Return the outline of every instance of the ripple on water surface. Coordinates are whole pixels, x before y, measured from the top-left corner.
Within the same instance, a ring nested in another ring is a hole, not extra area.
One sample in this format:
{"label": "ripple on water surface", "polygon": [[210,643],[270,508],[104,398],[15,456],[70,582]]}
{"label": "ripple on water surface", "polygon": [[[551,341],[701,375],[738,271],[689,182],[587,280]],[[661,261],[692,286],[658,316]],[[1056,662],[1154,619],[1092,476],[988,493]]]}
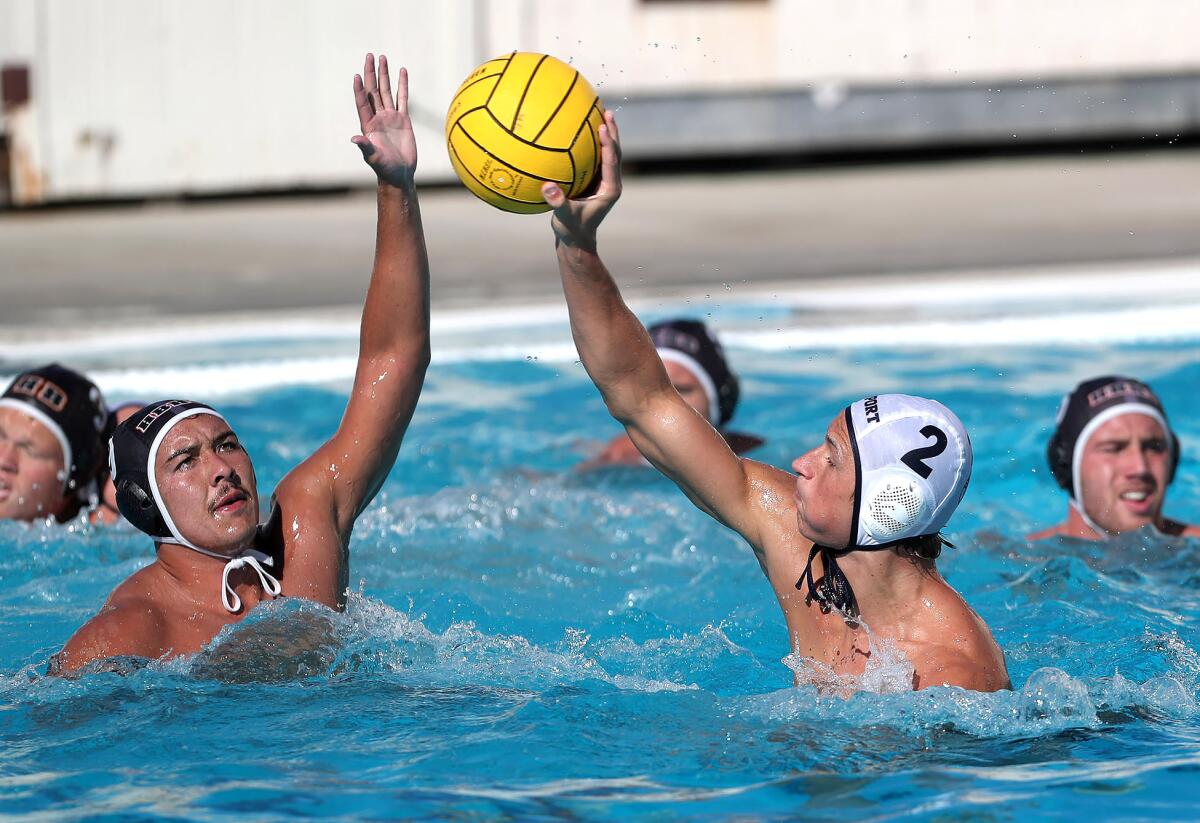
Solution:
{"label": "ripple on water surface", "polygon": [[[129,530],[0,525],[0,656],[0,811],[7,813],[101,813],[193,817],[500,815],[525,816],[758,815],[814,818],[1035,814],[1187,817],[1200,798],[1193,779],[1199,763],[1196,543],[1140,533],[1101,547],[1072,541],[1027,544],[1020,535],[1060,518],[1065,504],[1043,470],[1041,451],[1061,388],[1076,380],[1077,359],[1009,349],[1001,376],[990,352],[900,358],[864,352],[808,358],[733,352],[746,384],[737,427],[771,435],[758,457],[781,466],[814,442],[840,407],[870,387],[936,395],[957,411],[971,430],[977,451],[975,476],[942,565],[947,577],[995,629],[1017,689],[989,696],[940,687],[922,692],[859,693],[846,700],[791,682],[783,620],[751,554],[739,540],[690,506],[669,483],[644,470],[571,472],[614,428],[579,367],[522,362],[441,367],[433,374],[395,472],[356,530],[352,548],[353,593],[345,615],[282,600],[261,608],[194,658],[144,664],[70,681],[43,678],[46,659],[124,577],[149,560],[147,541]],[[234,398],[222,404],[252,453],[264,492],[328,434],[345,398],[337,389],[302,388]],[[1136,366],[1176,408],[1200,375],[1196,357],[1157,346],[1112,350],[1115,360]],[[1200,438],[1200,424],[1177,418],[1186,456],[1168,510],[1194,520],[1197,481],[1186,457]],[[878,687],[896,682],[902,659],[882,666]]]}

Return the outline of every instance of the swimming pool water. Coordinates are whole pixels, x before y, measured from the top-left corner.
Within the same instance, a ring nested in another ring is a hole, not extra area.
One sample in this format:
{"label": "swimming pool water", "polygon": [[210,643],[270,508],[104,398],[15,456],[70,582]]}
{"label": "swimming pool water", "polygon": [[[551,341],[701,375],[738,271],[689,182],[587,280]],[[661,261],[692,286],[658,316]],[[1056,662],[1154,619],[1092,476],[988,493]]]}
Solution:
{"label": "swimming pool water", "polygon": [[[44,678],[45,662],[119,581],[151,559],[149,540],[126,528],[0,526],[0,814],[182,818],[409,817],[870,819],[1079,817],[1194,818],[1200,805],[1200,570],[1200,544],[1143,534],[1099,546],[1068,541],[1029,545],[1021,535],[1062,518],[1066,502],[1044,468],[1044,446],[1061,391],[1091,373],[1119,371],[1141,376],[1158,389],[1184,444],[1184,458],[1166,510],[1178,519],[1197,519],[1199,418],[1188,413],[1200,376],[1196,347],[1185,343],[1042,349],[1031,347],[781,352],[734,348],[745,399],[734,424],[770,438],[755,457],[782,466],[815,442],[842,405],[865,394],[900,390],[937,397],[957,411],[973,435],[976,472],[940,567],[989,623],[1007,656],[1015,691],[986,696],[940,687],[919,693],[861,693],[846,701],[792,685],[784,620],[750,550],[649,469],[571,470],[616,430],[581,367],[569,359],[436,363],[394,472],[353,535],[350,604],[343,616],[294,601],[264,606],[197,657],[71,681]],[[330,433],[344,405],[345,385],[240,390],[217,401],[251,450],[263,493]]]}

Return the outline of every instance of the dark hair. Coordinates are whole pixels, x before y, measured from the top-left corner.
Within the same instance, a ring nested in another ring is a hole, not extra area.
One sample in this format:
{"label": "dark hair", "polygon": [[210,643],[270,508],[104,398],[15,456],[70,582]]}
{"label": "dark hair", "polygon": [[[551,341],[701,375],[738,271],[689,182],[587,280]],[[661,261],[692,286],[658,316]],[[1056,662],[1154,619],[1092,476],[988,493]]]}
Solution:
{"label": "dark hair", "polygon": [[897,548],[909,555],[925,560],[934,560],[938,558],[946,542],[938,532],[934,534],[923,535],[904,540]]}

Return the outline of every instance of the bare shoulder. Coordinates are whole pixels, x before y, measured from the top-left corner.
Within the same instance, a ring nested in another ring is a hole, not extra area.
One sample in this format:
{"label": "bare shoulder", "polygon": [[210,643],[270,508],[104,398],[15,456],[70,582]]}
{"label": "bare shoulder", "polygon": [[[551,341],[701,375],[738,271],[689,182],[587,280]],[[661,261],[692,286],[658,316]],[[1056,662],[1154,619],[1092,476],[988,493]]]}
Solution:
{"label": "bare shoulder", "polygon": [[995,656],[958,654],[942,660],[936,672],[923,671],[916,674],[915,688],[920,689],[938,686],[954,686],[972,691],[989,692],[1010,689],[1011,685],[1002,655]]}
{"label": "bare shoulder", "polygon": [[1195,538],[1200,537],[1200,526],[1193,525],[1168,519],[1165,522],[1163,530],[1168,534],[1188,538]]}
{"label": "bare shoulder", "polygon": [[945,685],[980,691],[993,691],[1011,687],[1003,654],[986,623],[962,598],[959,594],[947,585],[940,611],[939,630],[926,646],[927,652],[923,661],[913,661],[917,669],[917,688]]}
{"label": "bare shoulder", "polygon": [[65,674],[77,671],[98,660],[124,656],[155,658],[165,653],[165,616],[162,610],[137,581],[138,575],[134,575],[117,589],[97,614],[75,632],[60,652],[52,658],[51,669],[54,674]]}
{"label": "bare shoulder", "polygon": [[290,470],[279,483],[274,492],[275,499],[281,506],[292,507],[297,505],[308,506],[318,501],[332,500],[332,481],[338,473],[337,462],[327,458],[328,444],[324,444],[313,454]]}
{"label": "bare shoulder", "polygon": [[1025,536],[1025,541],[1034,542],[1059,536],[1062,532],[1063,527],[1061,523],[1048,528],[1035,532],[1029,534]]}

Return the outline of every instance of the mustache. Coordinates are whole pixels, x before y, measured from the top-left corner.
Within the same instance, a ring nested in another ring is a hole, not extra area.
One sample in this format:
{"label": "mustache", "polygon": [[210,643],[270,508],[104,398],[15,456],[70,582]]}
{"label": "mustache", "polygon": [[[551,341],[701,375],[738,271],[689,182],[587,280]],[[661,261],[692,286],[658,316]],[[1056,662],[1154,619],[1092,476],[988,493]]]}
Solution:
{"label": "mustache", "polygon": [[218,506],[226,502],[230,502],[226,498],[239,495],[244,499],[250,499],[251,496],[247,490],[239,483],[226,482],[219,486],[216,492],[210,500],[208,506],[209,513],[213,513]]}

